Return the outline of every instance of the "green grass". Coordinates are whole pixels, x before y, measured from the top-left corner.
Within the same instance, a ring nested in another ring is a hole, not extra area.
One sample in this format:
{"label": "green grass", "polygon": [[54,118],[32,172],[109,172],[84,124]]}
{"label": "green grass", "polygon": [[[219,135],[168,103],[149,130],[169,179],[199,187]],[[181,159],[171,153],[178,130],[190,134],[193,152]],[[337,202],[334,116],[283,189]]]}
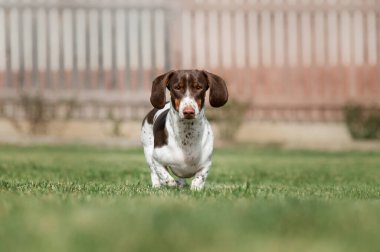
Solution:
{"label": "green grass", "polygon": [[152,189],[149,185],[149,174],[141,149],[106,149],[76,146],[44,146],[28,147],[0,146],[0,251],[248,251],[380,251],[380,152],[318,152],[242,147],[219,149],[214,152],[214,164],[204,191],[194,193],[188,189]]}

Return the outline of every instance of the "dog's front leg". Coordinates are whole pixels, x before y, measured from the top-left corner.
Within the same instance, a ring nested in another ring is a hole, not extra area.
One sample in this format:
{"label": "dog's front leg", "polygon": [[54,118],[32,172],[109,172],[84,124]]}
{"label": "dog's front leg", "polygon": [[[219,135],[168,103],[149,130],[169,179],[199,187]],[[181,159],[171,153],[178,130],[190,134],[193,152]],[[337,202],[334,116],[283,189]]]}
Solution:
{"label": "dog's front leg", "polygon": [[164,166],[155,160],[153,160],[153,165],[158,176],[160,180],[161,185],[166,185],[170,187],[174,187],[177,186],[177,183],[173,177],[172,177]]}
{"label": "dog's front leg", "polygon": [[204,185],[208,175],[210,167],[211,167],[211,161],[209,161],[206,165],[202,166],[204,167],[196,173],[194,178],[192,181],[191,186],[191,190],[193,190],[198,191],[203,189]]}

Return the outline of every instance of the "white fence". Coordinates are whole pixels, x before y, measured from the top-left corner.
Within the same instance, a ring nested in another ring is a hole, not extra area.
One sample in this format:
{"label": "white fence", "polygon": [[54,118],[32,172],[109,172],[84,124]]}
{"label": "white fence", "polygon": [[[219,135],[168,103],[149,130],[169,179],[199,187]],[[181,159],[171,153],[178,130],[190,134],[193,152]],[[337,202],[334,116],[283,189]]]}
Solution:
{"label": "white fence", "polygon": [[151,81],[159,73],[174,68],[204,68],[222,75],[227,80],[233,97],[252,101],[253,108],[249,116],[259,118],[273,118],[340,119],[342,106],[348,101],[353,100],[370,105],[380,102],[380,0],[297,0],[173,1],[115,1],[86,0],[52,1],[0,0],[0,93],[11,96],[21,88],[34,88],[49,93],[78,96],[80,101],[93,96],[101,103],[103,99],[122,102],[127,98],[147,104]]}

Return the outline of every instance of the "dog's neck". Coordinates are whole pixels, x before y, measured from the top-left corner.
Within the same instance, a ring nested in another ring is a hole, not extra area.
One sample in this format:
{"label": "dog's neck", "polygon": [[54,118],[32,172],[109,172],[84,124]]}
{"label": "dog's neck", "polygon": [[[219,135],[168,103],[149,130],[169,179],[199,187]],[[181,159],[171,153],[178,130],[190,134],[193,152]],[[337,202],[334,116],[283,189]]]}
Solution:
{"label": "dog's neck", "polygon": [[184,145],[190,145],[193,143],[198,143],[197,139],[201,138],[205,125],[205,108],[203,107],[198,114],[197,118],[193,119],[184,119],[180,118],[179,113],[171,105],[168,116],[168,121],[171,126],[173,130],[174,135],[177,140]]}

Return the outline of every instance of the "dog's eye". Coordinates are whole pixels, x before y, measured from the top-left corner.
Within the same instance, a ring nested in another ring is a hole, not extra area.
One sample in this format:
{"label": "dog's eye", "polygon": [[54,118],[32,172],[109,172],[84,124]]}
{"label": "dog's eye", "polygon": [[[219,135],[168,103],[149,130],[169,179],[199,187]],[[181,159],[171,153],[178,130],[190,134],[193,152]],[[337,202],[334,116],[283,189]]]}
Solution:
{"label": "dog's eye", "polygon": [[197,84],[196,83],[195,88],[198,90],[202,89],[202,86]]}
{"label": "dog's eye", "polygon": [[175,85],[174,88],[176,90],[180,90],[181,88],[181,86],[179,85]]}

